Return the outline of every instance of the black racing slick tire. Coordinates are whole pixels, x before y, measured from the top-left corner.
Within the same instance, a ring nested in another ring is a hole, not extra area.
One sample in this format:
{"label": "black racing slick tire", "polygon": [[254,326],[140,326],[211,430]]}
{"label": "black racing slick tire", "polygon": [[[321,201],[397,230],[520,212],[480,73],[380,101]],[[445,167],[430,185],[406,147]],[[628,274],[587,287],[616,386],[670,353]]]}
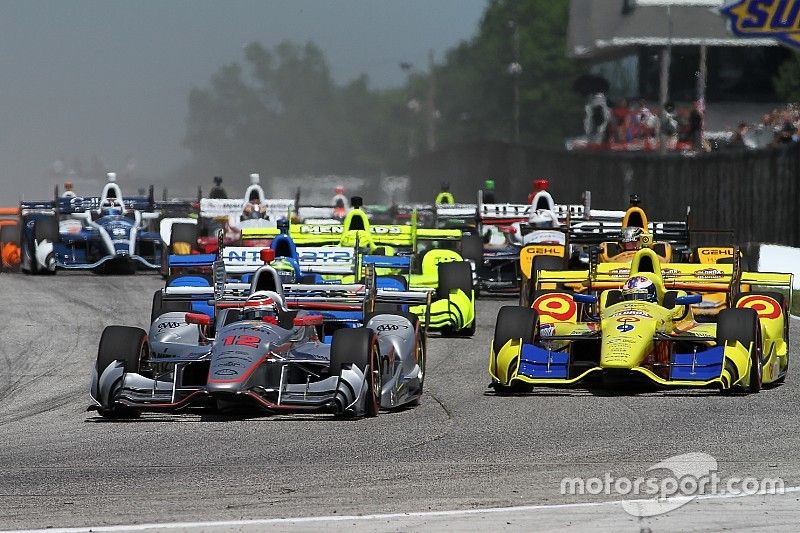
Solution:
{"label": "black racing slick tire", "polygon": [[124,364],[126,372],[139,372],[141,361],[148,356],[148,349],[147,334],[143,329],[125,326],[107,326],[103,331],[99,346],[97,360],[97,367],[99,374],[116,359]]}
{"label": "black racing slick tire", "polygon": [[475,262],[476,266],[481,264],[483,260],[483,241],[479,234],[471,234],[462,236],[460,249],[460,253],[463,259]]}
{"label": "black racing slick tire", "polygon": [[442,299],[446,299],[452,289],[461,289],[465,294],[470,295],[473,289],[472,274],[472,270],[469,263],[465,261],[454,261],[452,262],[443,262],[438,265],[438,279],[437,298]]}
{"label": "black racing slick tire", "polygon": [[[539,320],[537,310],[515,306],[503,306],[498,313],[492,345],[495,355],[511,339],[521,339],[524,344],[533,344],[536,336]],[[501,394],[526,393],[532,390],[532,385],[521,383],[506,385],[495,382],[493,386],[496,393]]]}
{"label": "black racing slick tire", "polygon": [[370,417],[376,416],[380,409],[382,382],[379,351],[376,337],[372,331],[364,327],[360,328],[346,328],[335,330],[333,337],[330,352],[330,375],[341,375],[342,368],[355,365],[365,373],[368,389],[365,405],[365,416]]}
{"label": "black racing slick tire", "polygon": [[529,280],[521,286],[520,295],[520,305],[523,307],[530,307],[534,300],[533,295],[536,290],[537,280],[537,272],[540,270],[562,270],[566,269],[566,260],[562,257],[543,255],[533,256],[531,267],[531,275]]}
{"label": "black racing slick tire", "polygon": [[197,249],[198,231],[198,227],[196,224],[184,223],[174,223],[171,228],[170,243],[170,253],[176,253],[173,246],[177,243],[185,243],[189,244],[192,250]]}
{"label": "black racing slick tire", "polygon": [[58,241],[59,235],[58,222],[55,216],[49,216],[40,218],[35,221],[33,234],[37,242],[41,242],[43,240],[47,240],[54,243]]}
{"label": "black racing slick tire", "polygon": [[[98,376],[115,360],[121,361],[126,372],[139,372],[143,361],[149,357],[149,348],[146,331],[138,328],[123,326],[109,326],[104,329],[100,340],[96,364]],[[138,416],[138,412],[121,406],[116,406],[111,409],[101,409],[97,412],[102,416],[108,418],[129,418]]]}
{"label": "black racing slick tire", "polygon": [[[440,299],[446,299],[449,295],[450,290],[455,289],[460,289],[469,297],[473,289],[472,278],[472,270],[468,261],[457,261],[455,262],[447,262],[438,264],[438,280],[437,297]],[[459,330],[446,330],[442,333],[447,336],[461,336],[470,337],[474,335],[476,328],[476,316],[472,323]]]}
{"label": "black racing slick tire", "polygon": [[58,222],[55,216],[46,216],[35,220],[33,224],[33,228],[32,232],[35,239],[29,243],[30,265],[30,274],[55,274],[55,272],[45,268],[40,268],[36,259],[36,243],[40,243],[45,240],[55,243],[59,240]]}
{"label": "black racing slick tire", "polygon": [[761,331],[757,312],[751,309],[725,309],[720,312],[717,321],[717,344],[722,345],[727,342],[736,341],[747,347],[753,342],[753,348],[750,353],[751,361],[751,370],[748,381],[745,387],[746,392],[755,393],[761,391],[762,379],[762,346]]}
{"label": "black racing slick tire", "polygon": [[150,322],[151,324],[162,315],[168,312],[191,312],[191,303],[182,301],[163,301],[163,290],[159,289],[154,292],[152,303]]}
{"label": "black racing slick tire", "polygon": [[510,340],[515,339],[522,339],[523,344],[532,344],[536,336],[538,324],[538,314],[536,310],[529,308],[524,308],[516,306],[503,306],[498,313],[492,345],[495,353],[498,353],[501,348]]}

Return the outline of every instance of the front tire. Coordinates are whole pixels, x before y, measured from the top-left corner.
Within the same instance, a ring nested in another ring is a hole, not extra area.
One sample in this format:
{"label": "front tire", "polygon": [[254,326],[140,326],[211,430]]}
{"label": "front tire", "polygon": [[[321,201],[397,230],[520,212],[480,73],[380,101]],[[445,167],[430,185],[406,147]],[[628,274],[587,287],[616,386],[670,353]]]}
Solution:
{"label": "front tire", "polygon": [[750,352],[750,359],[751,365],[747,383],[744,390],[749,393],[757,393],[761,390],[762,382],[762,344],[760,323],[756,311],[742,308],[743,309],[726,309],[720,312],[717,323],[717,343],[724,346],[726,342],[738,341],[745,347],[752,345]]}
{"label": "front tire", "polygon": [[[382,378],[380,366],[380,359],[376,337],[372,331],[363,327],[361,328],[343,328],[334,332],[331,348],[330,375],[341,375],[343,368],[355,365],[364,372],[368,390],[365,402],[365,417],[373,417],[377,415],[380,409],[382,389]],[[345,405],[339,405],[342,411]]]}
{"label": "front tire", "polygon": [[[100,340],[96,365],[99,377],[107,367],[115,361],[121,361],[126,372],[139,372],[142,366],[142,362],[149,357],[149,346],[146,332],[140,328],[121,326],[109,326],[104,329]],[[101,409],[97,412],[102,416],[108,418],[127,418],[139,416],[137,411],[120,406],[115,406],[110,409]]]}
{"label": "front tire", "polygon": [[[501,348],[510,340],[521,339],[523,344],[533,344],[537,336],[539,319],[537,310],[515,306],[503,306],[498,314],[492,345],[494,353],[498,354]],[[493,385],[496,393],[503,394],[530,392],[534,386],[526,383],[503,384],[496,381]]]}

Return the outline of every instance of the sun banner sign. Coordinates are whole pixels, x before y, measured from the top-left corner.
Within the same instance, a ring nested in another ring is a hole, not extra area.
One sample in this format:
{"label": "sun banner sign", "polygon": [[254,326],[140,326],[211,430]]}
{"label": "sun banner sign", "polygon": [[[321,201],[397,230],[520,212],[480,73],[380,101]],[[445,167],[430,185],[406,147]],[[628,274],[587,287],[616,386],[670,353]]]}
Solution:
{"label": "sun banner sign", "polygon": [[720,11],[729,18],[730,28],[735,35],[743,37],[760,38],[774,38],[792,46],[800,48],[800,0],[736,0],[725,4]]}

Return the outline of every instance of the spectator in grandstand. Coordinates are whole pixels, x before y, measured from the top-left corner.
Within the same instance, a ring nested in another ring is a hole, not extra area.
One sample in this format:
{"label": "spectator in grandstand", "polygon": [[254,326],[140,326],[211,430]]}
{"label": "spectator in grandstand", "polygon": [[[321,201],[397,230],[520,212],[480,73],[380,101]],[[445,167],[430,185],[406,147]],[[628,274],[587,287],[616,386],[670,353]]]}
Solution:
{"label": "spectator in grandstand", "polygon": [[603,144],[607,142],[608,138],[608,127],[611,116],[611,112],[607,104],[605,94],[598,93],[593,95],[585,107],[585,112],[584,127],[588,142],[591,144]]}
{"label": "spectator in grandstand", "polygon": [[703,115],[701,111],[701,106],[699,102],[695,102],[692,110],[689,116],[689,139],[692,145],[692,149],[698,151],[703,150]]}
{"label": "spectator in grandstand", "polygon": [[671,102],[666,102],[659,116],[658,125],[660,145],[662,149],[670,150],[674,150],[678,141],[678,123],[675,117],[675,105]]}
{"label": "spectator in grandstand", "polygon": [[624,143],[630,141],[629,135],[630,119],[630,110],[626,99],[622,99],[613,107],[613,129],[612,133],[616,142]]}
{"label": "spectator in grandstand", "polygon": [[748,131],[748,125],[744,122],[740,122],[738,125],[729,142],[729,147],[736,148],[745,148],[745,136]]}

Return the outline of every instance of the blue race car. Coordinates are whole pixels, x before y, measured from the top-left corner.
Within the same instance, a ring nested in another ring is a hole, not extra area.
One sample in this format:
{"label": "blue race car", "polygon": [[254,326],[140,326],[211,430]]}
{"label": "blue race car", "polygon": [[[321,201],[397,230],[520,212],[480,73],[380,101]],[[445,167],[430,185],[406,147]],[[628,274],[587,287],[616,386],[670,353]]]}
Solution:
{"label": "blue race car", "polygon": [[151,228],[159,216],[151,189],[148,197],[124,198],[114,174],[110,172],[108,181],[99,197],[80,197],[66,193],[53,201],[21,203],[21,218],[23,223],[21,268],[25,272],[31,274],[55,273],[59,269],[75,269],[92,270],[98,273],[135,273],[138,268],[157,269],[161,266],[163,245],[159,233]]}

